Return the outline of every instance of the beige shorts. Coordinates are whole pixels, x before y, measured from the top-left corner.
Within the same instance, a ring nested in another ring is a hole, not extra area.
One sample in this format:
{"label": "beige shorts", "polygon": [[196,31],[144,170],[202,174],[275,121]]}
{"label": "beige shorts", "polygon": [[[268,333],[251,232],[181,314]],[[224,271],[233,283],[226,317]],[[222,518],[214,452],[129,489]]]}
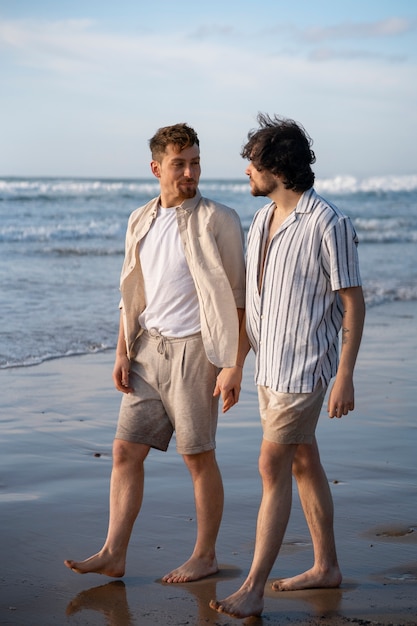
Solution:
{"label": "beige shorts", "polygon": [[115,438],[131,442],[144,444],[165,451],[175,430],[177,452],[181,454],[195,454],[214,449],[218,412],[218,397],[214,398],[213,394],[219,369],[208,361],[200,334],[184,338],[165,338],[152,331],[141,334],[137,355],[130,365],[130,385],[134,391],[123,395]]}
{"label": "beige shorts", "polygon": [[265,386],[258,386],[258,393],[260,412],[264,439],[277,443],[288,444],[312,443],[326,390],[320,382],[312,393],[286,393],[276,392]]}

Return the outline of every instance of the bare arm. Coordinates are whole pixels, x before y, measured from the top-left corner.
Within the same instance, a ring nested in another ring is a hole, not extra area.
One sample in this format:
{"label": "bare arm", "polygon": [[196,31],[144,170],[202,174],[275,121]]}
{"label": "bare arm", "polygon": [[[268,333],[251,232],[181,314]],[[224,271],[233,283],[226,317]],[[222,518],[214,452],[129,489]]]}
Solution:
{"label": "bare arm", "polygon": [[123,315],[121,310],[120,314],[119,331],[114,368],[112,377],[116,388],[123,393],[130,393],[134,390],[129,387],[129,378],[130,362],[126,353],[126,343],[124,333]]}
{"label": "bare arm", "polygon": [[235,367],[225,368],[222,369],[218,376],[216,386],[213,395],[216,396],[221,394],[223,401],[223,413],[227,412],[232,406],[238,402],[240,393],[243,367],[246,357],[250,349],[249,341],[246,332],[246,323],[244,310],[238,309],[240,325],[239,344]]}
{"label": "bare arm", "polygon": [[342,326],[342,342],[339,366],[335,380],[329,396],[328,405],[328,411],[329,417],[341,417],[354,409],[354,397],[353,374],[356,361],[361,341],[365,315],[365,307],[362,289],[361,287],[351,287],[339,291],[340,296],[344,310]]}

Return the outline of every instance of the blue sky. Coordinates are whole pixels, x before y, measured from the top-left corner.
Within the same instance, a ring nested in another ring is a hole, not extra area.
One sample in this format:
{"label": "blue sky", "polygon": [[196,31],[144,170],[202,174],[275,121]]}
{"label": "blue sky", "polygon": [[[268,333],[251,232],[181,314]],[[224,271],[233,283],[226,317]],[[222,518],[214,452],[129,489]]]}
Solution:
{"label": "blue sky", "polygon": [[244,177],[245,163],[238,154],[250,128],[256,127],[257,112],[277,113],[301,122],[312,137],[317,158],[315,169],[317,176],[352,175],[361,178],[377,175],[414,174],[417,167],[417,1],[413,0],[246,1],[117,0],[0,0],[0,175],[137,177],[150,176],[148,140],[158,127],[185,120],[196,129],[200,137],[204,177]]}

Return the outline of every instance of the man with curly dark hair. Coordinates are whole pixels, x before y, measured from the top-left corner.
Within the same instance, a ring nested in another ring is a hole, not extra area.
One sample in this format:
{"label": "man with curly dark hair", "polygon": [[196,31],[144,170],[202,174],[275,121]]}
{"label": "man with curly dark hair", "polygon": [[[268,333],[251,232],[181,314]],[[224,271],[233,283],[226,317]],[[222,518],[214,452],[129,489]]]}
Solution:
{"label": "man with curly dark hair", "polygon": [[[311,165],[315,160],[311,140],[301,125],[292,120],[260,114],[258,118],[260,129],[251,132],[241,154],[250,161],[247,171],[253,196],[268,196],[271,202],[256,213],[249,232],[247,252],[246,319],[242,324],[238,356],[235,367],[223,370],[218,377],[216,391],[229,399],[222,409],[227,410],[238,400],[244,361],[251,347],[256,355],[256,380],[263,433],[259,462],[263,486],[263,494],[258,516],[254,556],[248,576],[238,591],[224,600],[209,603],[215,610],[240,618],[262,614],[265,584],[280,550],[291,510],[293,473],[296,480],[301,501],[312,539],[314,554],[314,566],[300,575],[275,581],[271,587],[278,592],[320,587],[339,587],[342,578],[337,559],[333,528],[333,504],[328,482],[320,460],[315,431],[325,394],[331,379],[336,377],[328,398],[328,417],[341,417],[354,409],[353,373],[362,333],[365,312],[357,254],[357,236],[349,219],[336,207],[319,196],[313,188],[314,178]],[[338,348],[340,328],[342,331],[342,347],[339,361]]]}

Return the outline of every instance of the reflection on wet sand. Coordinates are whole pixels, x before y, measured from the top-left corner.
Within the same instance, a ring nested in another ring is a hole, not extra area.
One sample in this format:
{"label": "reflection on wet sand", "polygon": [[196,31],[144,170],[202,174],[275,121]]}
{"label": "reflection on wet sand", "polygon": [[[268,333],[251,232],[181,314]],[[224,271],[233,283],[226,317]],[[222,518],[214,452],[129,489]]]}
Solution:
{"label": "reflection on wet sand", "polygon": [[69,616],[83,610],[92,610],[102,613],[105,617],[107,622],[107,626],[134,626],[134,621],[128,605],[125,582],[118,580],[80,592],[67,606],[66,613]]}
{"label": "reflection on wet sand", "polygon": [[[80,592],[67,606],[66,613],[69,616],[84,610],[97,611],[105,616],[107,626],[134,626],[139,616],[134,617],[129,607],[126,590],[126,585],[122,580],[118,580]],[[195,623],[213,625],[218,623],[218,613],[209,607],[210,600],[217,597],[217,584],[226,580],[238,577],[241,573],[240,569],[227,566],[223,566],[217,575],[201,580],[189,583],[175,584],[176,585],[163,583],[159,580],[154,582],[160,583],[171,594],[174,601],[177,593],[182,594],[185,590],[196,602],[198,619]],[[279,598],[306,602],[314,614],[323,618],[337,616],[343,595],[354,588],[354,584],[344,583],[342,587],[335,589],[314,589],[286,592],[276,592],[271,588],[272,580],[267,582],[265,597],[277,600],[277,610],[279,610]],[[240,622],[246,626],[262,626],[266,622],[260,617],[252,617]],[[130,590],[137,586],[131,581]]]}
{"label": "reflection on wet sand", "polygon": [[[107,626],[134,626],[137,622],[137,615],[135,619],[129,607],[126,590],[126,584],[122,580],[118,580],[82,591],[69,603],[66,609],[67,617],[83,610],[92,610],[103,614],[106,619]],[[189,583],[171,584],[162,583],[162,580],[154,581],[159,583],[172,594],[186,592],[196,600],[198,612],[198,623],[215,624],[218,614],[209,607],[210,600],[216,597],[216,584],[227,579],[235,578],[241,574],[241,570],[230,566],[221,566],[220,571],[215,575],[202,580]],[[262,626],[262,618],[251,618],[243,623],[252,626]],[[134,582],[132,587],[128,586],[131,590],[135,586]]]}
{"label": "reflection on wet sand", "polygon": [[[190,595],[194,597],[197,603],[198,611],[198,623],[213,624],[217,618],[217,612],[210,608],[209,603],[216,595],[217,584],[225,580],[235,578],[241,574],[241,570],[235,567],[222,565],[219,571],[216,575],[201,580],[188,583],[173,584],[161,583],[164,587],[168,587],[172,589],[177,588],[187,591]],[[257,621],[256,626],[261,625],[263,621]],[[255,622],[249,623],[255,626]]]}
{"label": "reflection on wet sand", "polygon": [[312,611],[317,615],[324,617],[336,616],[340,608],[343,595],[347,592],[353,589],[355,585],[348,583],[343,583],[342,587],[327,589],[309,589],[294,591],[275,591],[272,587],[272,578],[267,584],[265,590],[265,597],[272,598],[278,600],[280,598],[294,600],[298,602],[302,601],[310,605]]}

